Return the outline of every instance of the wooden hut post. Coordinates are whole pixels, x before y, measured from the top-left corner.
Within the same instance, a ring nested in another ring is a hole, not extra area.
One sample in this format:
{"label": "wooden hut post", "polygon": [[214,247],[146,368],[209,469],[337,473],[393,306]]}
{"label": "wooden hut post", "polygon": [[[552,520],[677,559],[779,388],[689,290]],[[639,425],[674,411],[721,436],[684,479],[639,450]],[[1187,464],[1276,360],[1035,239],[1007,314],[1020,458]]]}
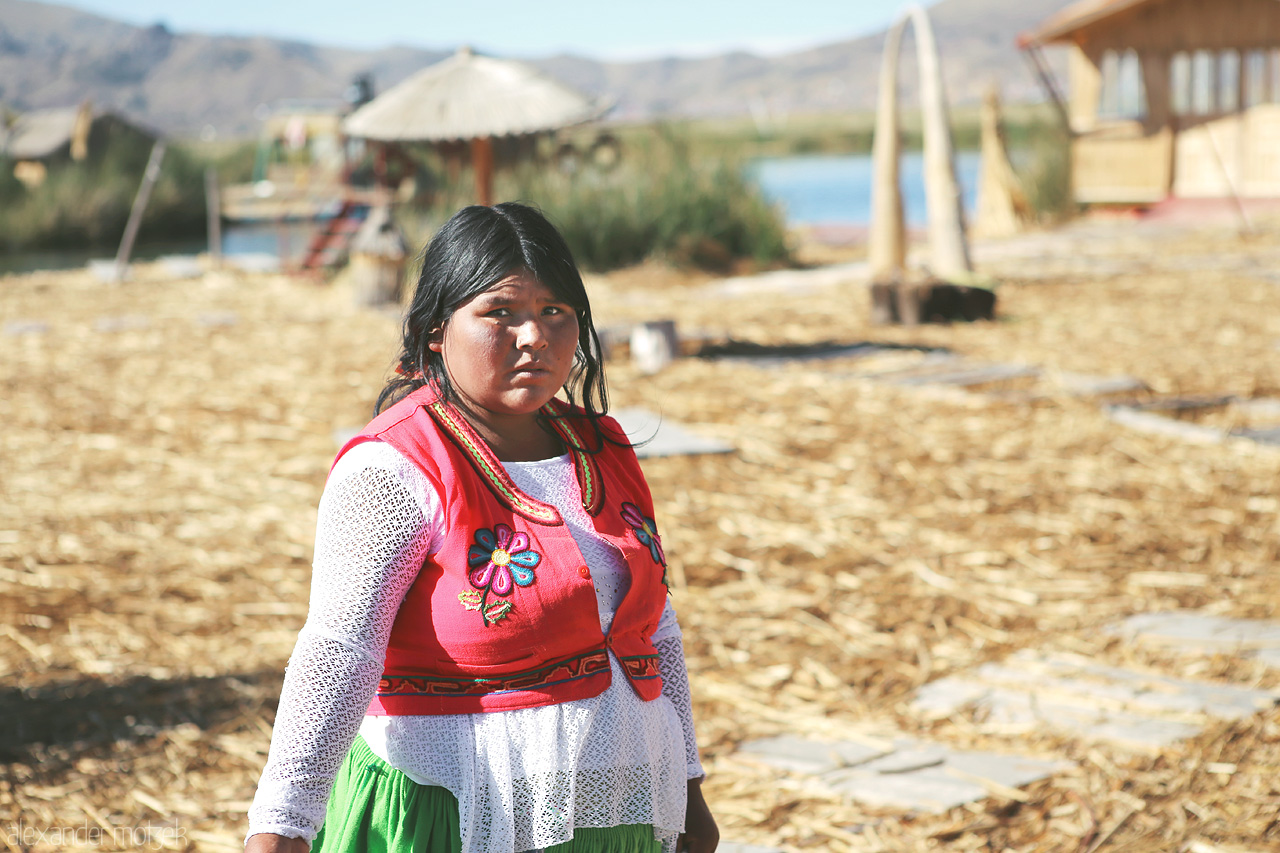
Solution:
{"label": "wooden hut post", "polygon": [[487,137],[477,137],[472,140],[472,163],[475,174],[477,200],[479,204],[486,206],[493,205],[493,161],[492,138]]}
{"label": "wooden hut post", "polygon": [[1171,195],[1173,190],[1175,154],[1175,117],[1172,111],[1172,93],[1170,69],[1172,58],[1170,53],[1145,50],[1139,56],[1143,86],[1146,92],[1146,115],[1144,121],[1146,133],[1161,139],[1162,155],[1167,166],[1160,187],[1163,196]]}
{"label": "wooden hut post", "polygon": [[1095,125],[1101,96],[1102,82],[1100,66],[1101,59],[1100,52],[1094,52],[1099,55],[1091,55],[1083,45],[1077,44],[1070,51],[1068,68],[1071,91],[1070,110],[1071,130],[1075,132],[1090,129]]}

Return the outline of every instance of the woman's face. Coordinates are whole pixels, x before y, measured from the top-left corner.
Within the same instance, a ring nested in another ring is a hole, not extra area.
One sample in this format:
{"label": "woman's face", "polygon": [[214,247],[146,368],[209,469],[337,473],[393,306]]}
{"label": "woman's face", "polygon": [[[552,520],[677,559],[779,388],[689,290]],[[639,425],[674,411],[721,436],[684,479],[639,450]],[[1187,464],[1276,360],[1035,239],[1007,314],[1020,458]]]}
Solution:
{"label": "woman's face", "polygon": [[441,354],[451,383],[463,402],[478,415],[531,415],[552,399],[568,380],[577,347],[579,328],[576,311],[525,270],[517,269],[458,308],[440,331],[432,335],[428,348]]}

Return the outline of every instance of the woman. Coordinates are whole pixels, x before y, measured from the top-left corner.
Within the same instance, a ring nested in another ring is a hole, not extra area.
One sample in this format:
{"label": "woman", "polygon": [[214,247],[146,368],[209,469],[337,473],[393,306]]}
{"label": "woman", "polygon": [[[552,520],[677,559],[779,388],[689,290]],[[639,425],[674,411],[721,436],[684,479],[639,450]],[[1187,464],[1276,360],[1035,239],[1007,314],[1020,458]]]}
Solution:
{"label": "woman", "polygon": [[378,400],[379,415],[339,453],[321,500],[310,611],[288,668],[267,763],[249,817],[248,851],[306,850],[311,838],[322,851],[422,850],[500,853],[540,849],[589,853],[673,850],[713,853],[719,836],[703,797],[680,632],[666,594],[665,562],[647,485],[621,429],[604,415],[607,400],[598,341],[581,277],[561,236],[540,213],[521,204],[460,210],[431,240],[404,328],[399,368]]}

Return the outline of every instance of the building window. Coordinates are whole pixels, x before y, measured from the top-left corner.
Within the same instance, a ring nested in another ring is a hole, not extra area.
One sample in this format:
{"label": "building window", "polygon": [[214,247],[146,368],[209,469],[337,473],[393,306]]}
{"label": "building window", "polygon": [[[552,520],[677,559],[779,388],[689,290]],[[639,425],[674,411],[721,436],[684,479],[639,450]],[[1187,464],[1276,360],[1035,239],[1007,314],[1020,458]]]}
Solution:
{"label": "building window", "polygon": [[1268,103],[1280,103],[1280,48],[1270,50],[1269,76],[1270,80]]}
{"label": "building window", "polygon": [[1171,104],[1174,115],[1187,115],[1191,109],[1191,58],[1186,52],[1179,52],[1172,58],[1170,70]]}
{"label": "building window", "polygon": [[1121,56],[1119,65],[1118,84],[1118,95],[1119,113],[1121,117],[1137,119],[1145,117],[1147,112],[1146,96],[1141,64],[1137,52],[1131,49]]}
{"label": "building window", "polygon": [[1198,50],[1192,55],[1191,66],[1191,113],[1201,116],[1211,114],[1214,110],[1214,98],[1215,88],[1214,84],[1215,58],[1212,52],[1205,50]]}
{"label": "building window", "polygon": [[1240,107],[1239,95],[1240,91],[1240,54],[1234,50],[1225,50],[1220,52],[1218,56],[1217,79],[1217,111],[1221,113],[1234,113],[1239,111]]}
{"label": "building window", "polygon": [[1101,118],[1130,119],[1140,119],[1146,115],[1146,100],[1140,62],[1136,51],[1128,50],[1122,54],[1109,50],[1103,53],[1101,63],[1101,87],[1098,113]]}
{"label": "building window", "polygon": [[1099,96],[1099,106],[1098,113],[1100,117],[1115,117],[1118,113],[1118,93],[1117,89],[1119,58],[1115,51],[1109,50],[1103,53],[1101,64],[1101,90]]}
{"label": "building window", "polygon": [[1267,52],[1260,50],[1251,50],[1246,54],[1245,61],[1244,94],[1244,107],[1249,108],[1268,102],[1270,95],[1268,91],[1268,57]]}

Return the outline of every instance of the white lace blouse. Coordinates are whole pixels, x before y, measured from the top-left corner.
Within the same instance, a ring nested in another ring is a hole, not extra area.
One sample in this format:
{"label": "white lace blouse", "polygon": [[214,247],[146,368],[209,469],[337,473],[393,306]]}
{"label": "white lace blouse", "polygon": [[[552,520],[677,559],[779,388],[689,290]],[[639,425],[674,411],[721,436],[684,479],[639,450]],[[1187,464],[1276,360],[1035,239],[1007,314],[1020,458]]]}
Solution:
{"label": "white lace blouse", "polygon": [[[669,600],[654,638],[664,685],[662,696],[651,702],[640,701],[611,652],[612,685],[599,696],[546,707],[475,714],[412,716],[364,716],[381,674],[391,627],[404,596],[426,556],[442,545],[444,516],[431,482],[408,460],[384,442],[366,442],[345,453],[330,476],[320,504],[310,609],[287,669],[268,758],[249,816],[249,835],[266,832],[312,840],[319,829],[337,769],[358,732],[377,755],[419,783],[445,787],[458,798],[463,852],[512,853],[568,842],[575,828],[650,823],[669,852],[684,824],[687,780],[703,774],[697,755],[680,630]],[[607,630],[631,580],[620,552],[597,536],[581,502],[572,462],[567,456],[537,462],[503,463],[517,486],[530,496],[558,507],[581,551],[595,583],[602,629]]]}

